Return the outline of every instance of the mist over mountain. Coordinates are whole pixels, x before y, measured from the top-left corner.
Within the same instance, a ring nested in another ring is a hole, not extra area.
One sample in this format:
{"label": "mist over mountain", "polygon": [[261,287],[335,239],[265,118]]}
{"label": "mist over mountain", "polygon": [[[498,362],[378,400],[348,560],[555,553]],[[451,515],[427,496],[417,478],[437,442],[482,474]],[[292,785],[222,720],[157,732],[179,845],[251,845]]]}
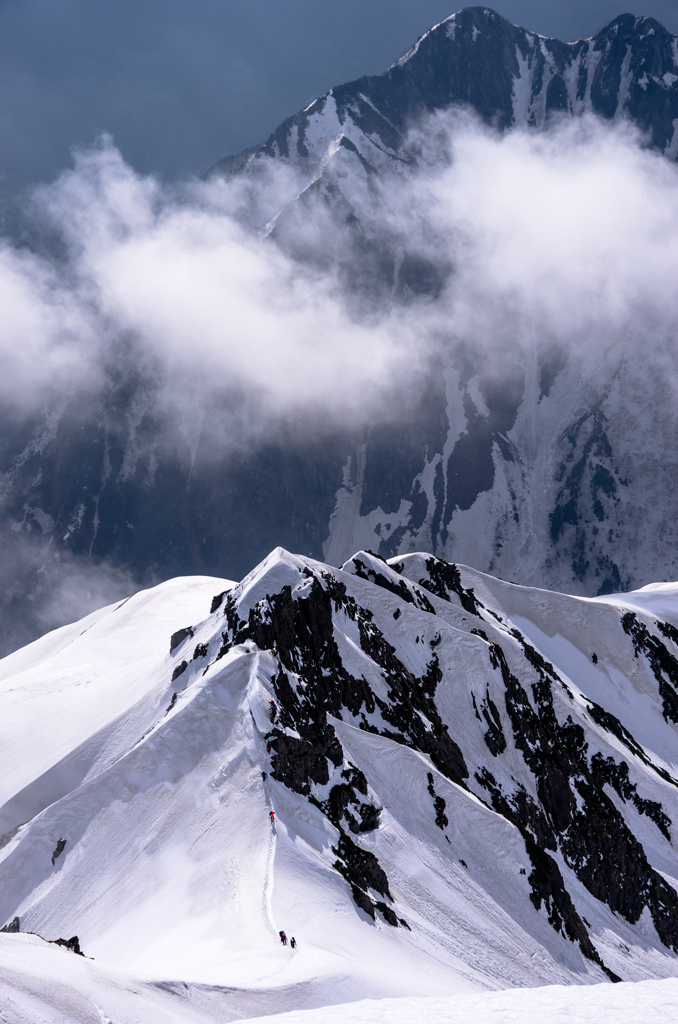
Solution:
{"label": "mist over mountain", "polygon": [[564,44],[518,28],[486,8],[467,8],[430,30],[384,73],[336,88],[282,124],[264,144],[223,162],[178,194],[127,167],[109,140],[77,156],[74,168],[33,195],[30,246],[3,245],[0,273],[4,301],[2,407],[3,634],[6,651],[110,598],[178,573],[216,573],[238,578],[277,544],[339,565],[360,546],[390,557],[422,550],[524,583],[589,595],[608,593],[675,576],[675,277],[678,236],[678,40],[653,19],[621,15],[590,39]]}

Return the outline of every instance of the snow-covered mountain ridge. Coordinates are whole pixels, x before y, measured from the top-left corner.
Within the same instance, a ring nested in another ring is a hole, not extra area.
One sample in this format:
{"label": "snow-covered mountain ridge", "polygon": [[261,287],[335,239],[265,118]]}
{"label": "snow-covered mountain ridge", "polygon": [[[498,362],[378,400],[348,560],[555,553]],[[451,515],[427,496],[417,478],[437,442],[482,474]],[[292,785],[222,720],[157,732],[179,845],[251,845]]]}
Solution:
{"label": "snow-covered mountain ridge", "polygon": [[[277,549],[238,585],[214,579],[175,580],[47,636],[1,661],[3,729],[8,739],[2,811],[4,845],[0,853],[0,920],[51,939],[77,935],[83,952],[108,969],[228,990],[248,1015],[369,997],[428,995],[519,986],[678,976],[678,878],[675,831],[678,814],[678,588],[666,585],[615,597],[587,599],[522,588],[421,553],[386,562],[362,551],[339,569]],[[279,929],[297,937],[298,949],[280,946]]]}
{"label": "snow-covered mountain ridge", "polygon": [[429,29],[383,75],[369,76],[336,87],[281,124],[264,143],[217,163],[209,174],[232,174],[252,170],[259,160],[283,161],[298,170],[301,189],[318,180],[343,151],[377,172],[406,159],[404,146],[410,126],[425,114],[455,106],[467,106],[497,128],[544,126],[550,114],[578,115],[590,111],[610,120],[627,117],[648,133],[651,143],[671,158],[678,156],[678,40],[654,19],[621,14],[590,38],[568,43],[538,35],[515,25],[487,7],[466,7]]}

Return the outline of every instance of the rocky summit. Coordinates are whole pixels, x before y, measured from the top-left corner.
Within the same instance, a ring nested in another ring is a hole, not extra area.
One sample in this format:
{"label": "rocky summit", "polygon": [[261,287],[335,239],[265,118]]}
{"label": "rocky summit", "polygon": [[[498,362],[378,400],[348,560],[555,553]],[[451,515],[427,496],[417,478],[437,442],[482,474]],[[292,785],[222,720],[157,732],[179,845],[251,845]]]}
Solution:
{"label": "rocky summit", "polygon": [[[238,584],[206,577],[173,580],[58,630],[0,661],[6,768],[1,794],[0,909],[4,950],[31,933],[81,952],[127,980],[165,979],[163,992],[233,1017],[286,1009],[359,999],[577,982],[631,981],[678,976],[678,899],[676,871],[678,676],[678,588],[661,584],[623,595],[587,599],[516,586],[422,552],[385,561],[362,550],[340,568],[277,549]],[[279,932],[295,937],[295,949],[281,945]]]}
{"label": "rocky summit", "polygon": [[593,36],[570,43],[549,39],[514,25],[491,9],[469,6],[428,30],[383,75],[367,76],[334,89],[282,123],[265,142],[216,164],[210,174],[233,174],[252,169],[259,160],[267,158],[289,162],[315,179],[342,148],[377,170],[401,159],[409,128],[424,114],[456,107],[467,107],[501,130],[529,126],[543,128],[551,115],[593,113],[609,120],[629,118],[648,135],[651,144],[674,160],[678,155],[678,48],[676,38],[652,18],[621,14]]}

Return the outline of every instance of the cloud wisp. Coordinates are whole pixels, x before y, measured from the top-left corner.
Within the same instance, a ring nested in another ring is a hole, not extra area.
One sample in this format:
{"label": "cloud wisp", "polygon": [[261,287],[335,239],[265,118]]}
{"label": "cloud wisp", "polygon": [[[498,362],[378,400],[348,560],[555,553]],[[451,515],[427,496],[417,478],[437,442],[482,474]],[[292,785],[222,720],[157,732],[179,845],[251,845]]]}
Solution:
{"label": "cloud wisp", "polygon": [[[263,417],[321,412],[323,419],[356,420],[403,378],[414,380],[441,339],[462,339],[475,350],[530,347],[548,337],[568,346],[595,337],[614,348],[651,322],[653,339],[673,337],[678,246],[678,179],[674,165],[646,149],[627,126],[611,129],[592,120],[565,123],[545,133],[515,132],[500,137],[467,117],[439,115],[411,135],[421,167],[405,180],[383,179],[368,215],[377,236],[388,239],[393,267],[400,249],[437,268],[442,280],[434,302],[429,293],[399,305],[397,316],[377,304],[367,318],[330,259],[293,259],[289,247],[261,237],[242,221],[262,216],[261,197],[244,196],[242,183],[200,183],[169,195],[155,179],[136,175],[106,138],[96,149],[78,153],[73,168],[34,195],[34,208],[60,239],[60,254],[53,260],[4,243],[0,251],[0,290],[4,313],[0,334],[0,399],[7,409],[27,410],[77,383],[96,387],[117,351],[135,351],[173,393],[244,395]],[[342,232],[319,201],[304,208],[306,253],[335,252]],[[283,169],[258,186],[270,212],[291,187]]]}

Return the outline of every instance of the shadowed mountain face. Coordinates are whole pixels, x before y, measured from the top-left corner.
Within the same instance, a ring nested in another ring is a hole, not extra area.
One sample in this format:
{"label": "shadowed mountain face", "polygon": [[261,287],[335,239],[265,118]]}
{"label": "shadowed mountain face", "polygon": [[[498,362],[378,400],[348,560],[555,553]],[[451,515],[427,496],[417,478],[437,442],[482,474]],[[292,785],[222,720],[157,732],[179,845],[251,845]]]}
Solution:
{"label": "shadowed mountain face", "polygon": [[[55,406],[3,431],[0,458],[6,560],[2,625],[5,651],[28,640],[70,613],[43,605],[65,573],[81,573],[84,591],[104,563],[103,600],[134,585],[182,573],[210,572],[238,577],[277,543],[338,565],[357,547],[369,547],[387,558],[422,549],[527,583],[598,595],[677,575],[678,539],[672,506],[678,433],[669,381],[659,372],[653,377],[638,349],[608,379],[596,379],[564,350],[545,341],[525,357],[507,347],[497,365],[487,367],[462,347],[442,354],[419,395],[392,399],[375,419],[354,427],[309,429],[283,417],[258,439],[219,445],[210,433],[215,410],[194,409],[198,429],[187,429],[183,413],[162,403],[152,370],[125,365],[97,393],[73,391]],[[544,128],[552,121],[591,113],[609,121],[628,119],[644,132],[648,145],[671,160],[678,156],[678,40],[651,19],[622,15],[590,39],[565,44],[520,29],[486,8],[467,8],[430,30],[385,73],[338,87],[283,123],[265,143],[216,165],[208,175],[255,183],[271,166],[285,169],[288,192],[270,201],[263,233],[303,264],[333,260],[339,279],[369,316],[437,297],[451,268],[408,250],[407,240],[376,227],[379,199],[391,179],[412,175],[427,157],[407,134],[420,117],[454,109],[469,110],[500,132],[516,127]],[[305,227],[320,205],[333,227],[331,254],[307,245]]]}
{"label": "shadowed mountain face", "polygon": [[332,137],[341,136],[334,144],[357,149],[363,159],[376,168],[399,157],[410,124],[424,114],[463,104],[500,129],[521,126],[543,127],[550,114],[592,112],[606,119],[628,117],[647,133],[652,145],[674,158],[678,155],[678,75],[676,38],[653,19],[621,15],[592,37],[569,44],[539,36],[514,25],[488,8],[474,7],[464,9],[428,31],[382,76],[368,76],[336,88],[281,124],[265,143],[218,163],[210,173],[238,173],[262,156],[284,160],[312,172],[318,167]]}

